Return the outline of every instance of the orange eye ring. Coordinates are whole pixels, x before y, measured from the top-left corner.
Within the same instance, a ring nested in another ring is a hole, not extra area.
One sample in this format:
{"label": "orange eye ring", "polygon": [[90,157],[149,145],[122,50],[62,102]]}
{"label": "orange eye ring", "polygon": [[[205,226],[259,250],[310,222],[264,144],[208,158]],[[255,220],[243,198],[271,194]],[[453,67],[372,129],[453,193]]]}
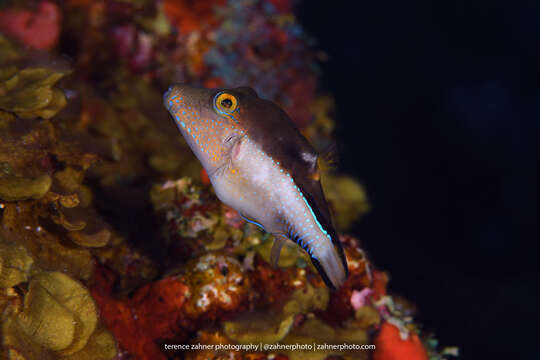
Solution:
{"label": "orange eye ring", "polygon": [[238,106],[238,102],[235,96],[231,94],[223,92],[219,92],[214,98],[214,109],[219,113],[224,114],[222,113],[230,114],[237,110]]}

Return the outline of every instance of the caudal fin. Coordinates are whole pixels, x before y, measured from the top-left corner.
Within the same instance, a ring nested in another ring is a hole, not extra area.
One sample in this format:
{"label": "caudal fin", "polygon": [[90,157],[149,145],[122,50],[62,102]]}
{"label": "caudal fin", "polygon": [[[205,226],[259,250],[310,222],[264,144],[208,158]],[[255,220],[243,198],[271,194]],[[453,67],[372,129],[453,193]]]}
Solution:
{"label": "caudal fin", "polygon": [[329,242],[319,247],[313,252],[312,262],[319,272],[328,287],[336,289],[340,287],[345,282],[348,272],[346,261],[340,255],[333,243]]}

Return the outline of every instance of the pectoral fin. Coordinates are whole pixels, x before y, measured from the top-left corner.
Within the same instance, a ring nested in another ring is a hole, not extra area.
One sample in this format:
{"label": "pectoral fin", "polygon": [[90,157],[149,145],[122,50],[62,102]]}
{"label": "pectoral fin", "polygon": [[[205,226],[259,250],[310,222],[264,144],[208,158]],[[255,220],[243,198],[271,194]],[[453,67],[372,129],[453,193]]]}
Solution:
{"label": "pectoral fin", "polygon": [[275,239],[271,250],[270,258],[270,262],[273,267],[277,267],[282,247],[288,239],[282,235],[278,234],[279,235],[275,235]]}

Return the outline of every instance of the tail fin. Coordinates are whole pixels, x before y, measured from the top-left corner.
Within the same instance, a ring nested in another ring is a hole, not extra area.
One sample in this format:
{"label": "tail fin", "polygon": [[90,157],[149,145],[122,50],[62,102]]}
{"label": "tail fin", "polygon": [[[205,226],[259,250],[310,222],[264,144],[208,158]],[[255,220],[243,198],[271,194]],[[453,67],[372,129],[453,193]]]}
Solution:
{"label": "tail fin", "polygon": [[329,288],[336,289],[340,287],[346,280],[348,273],[346,260],[342,257],[332,242],[328,241],[321,245],[321,246],[314,250],[311,259],[312,262]]}

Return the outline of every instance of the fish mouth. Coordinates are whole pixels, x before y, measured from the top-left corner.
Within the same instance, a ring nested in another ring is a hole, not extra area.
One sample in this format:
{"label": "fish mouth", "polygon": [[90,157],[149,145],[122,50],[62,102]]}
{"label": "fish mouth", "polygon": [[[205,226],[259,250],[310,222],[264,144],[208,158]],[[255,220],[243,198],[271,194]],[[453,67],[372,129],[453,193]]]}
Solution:
{"label": "fish mouth", "polygon": [[173,110],[177,106],[185,107],[189,109],[197,110],[200,114],[202,108],[210,106],[211,96],[214,91],[211,89],[207,89],[193,86],[188,84],[180,83],[174,83],[163,93],[163,103],[166,109],[170,111]]}
{"label": "fish mouth", "polygon": [[171,105],[169,100],[168,100],[173,90],[173,86],[170,86],[166,92],[164,93],[163,98],[163,104],[167,110],[170,110]]}
{"label": "fish mouth", "polygon": [[163,98],[163,99],[165,102],[168,98],[170,94],[173,90],[174,89],[174,85],[170,85],[172,86],[169,86],[168,90],[164,93]]}
{"label": "fish mouth", "polygon": [[163,97],[163,103],[166,109],[169,110],[172,108],[173,104],[171,98],[173,95],[173,94],[177,87],[176,85],[171,85],[164,94]]}

